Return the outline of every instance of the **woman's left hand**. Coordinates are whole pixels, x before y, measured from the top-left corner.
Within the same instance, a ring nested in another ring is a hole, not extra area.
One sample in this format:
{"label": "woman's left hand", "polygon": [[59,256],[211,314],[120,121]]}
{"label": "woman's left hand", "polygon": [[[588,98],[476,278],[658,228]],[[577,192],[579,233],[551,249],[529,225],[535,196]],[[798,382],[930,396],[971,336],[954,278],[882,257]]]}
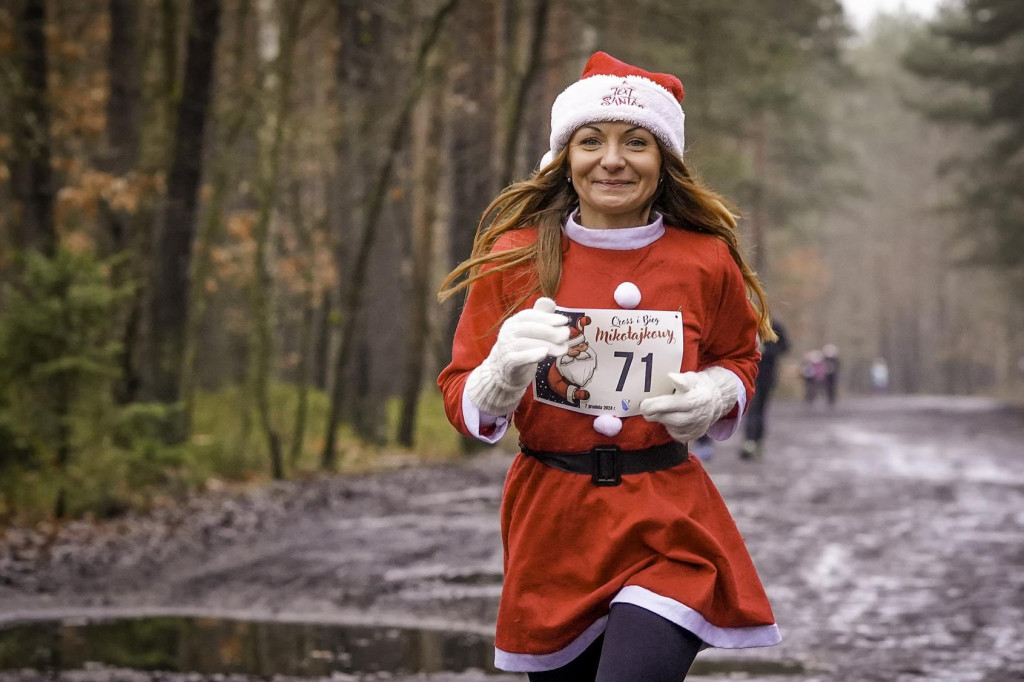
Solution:
{"label": "woman's left hand", "polygon": [[675,393],[645,399],[640,405],[641,412],[648,421],[661,423],[676,441],[684,443],[697,438],[706,433],[711,426],[729,412],[736,403],[738,387],[735,375],[727,369],[713,366],[699,372],[670,373],[669,377],[675,386]]}

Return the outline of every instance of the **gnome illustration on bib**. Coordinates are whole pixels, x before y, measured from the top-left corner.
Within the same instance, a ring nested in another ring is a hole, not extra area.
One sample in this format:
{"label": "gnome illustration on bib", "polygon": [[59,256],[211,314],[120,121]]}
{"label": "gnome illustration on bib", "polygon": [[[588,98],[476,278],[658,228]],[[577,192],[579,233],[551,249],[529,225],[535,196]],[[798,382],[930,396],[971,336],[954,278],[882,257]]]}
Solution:
{"label": "gnome illustration on bib", "polygon": [[590,349],[584,333],[584,327],[592,322],[590,316],[581,316],[569,328],[570,332],[568,352],[554,360],[548,371],[547,379],[549,387],[569,403],[576,405],[590,398],[590,393],[583,388],[591,381],[597,366],[597,359]]}

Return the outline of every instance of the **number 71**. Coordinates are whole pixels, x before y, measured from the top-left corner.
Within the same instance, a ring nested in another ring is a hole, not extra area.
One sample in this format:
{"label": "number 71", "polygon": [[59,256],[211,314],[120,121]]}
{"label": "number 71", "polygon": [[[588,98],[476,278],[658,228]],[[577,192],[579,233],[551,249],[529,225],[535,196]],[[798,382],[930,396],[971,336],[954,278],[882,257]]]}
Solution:
{"label": "number 71", "polygon": [[[624,358],[624,363],[620,377],[615,390],[619,392],[623,390],[624,385],[634,357],[634,352],[616,351],[613,356]],[[649,392],[651,388],[653,361],[653,353],[649,353],[640,359],[645,366],[645,375],[644,392]]]}

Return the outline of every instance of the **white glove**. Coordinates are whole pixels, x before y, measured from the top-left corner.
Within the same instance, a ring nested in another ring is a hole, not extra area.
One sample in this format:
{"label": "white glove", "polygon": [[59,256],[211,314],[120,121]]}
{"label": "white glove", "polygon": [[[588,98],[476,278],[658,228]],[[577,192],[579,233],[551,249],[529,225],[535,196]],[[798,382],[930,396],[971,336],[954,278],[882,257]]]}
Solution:
{"label": "white glove", "polygon": [[669,376],[676,388],[674,394],[646,398],[640,405],[641,412],[648,421],[661,423],[676,441],[685,443],[706,433],[711,426],[732,409],[738,398],[738,389],[735,375],[725,368],[713,366],[699,372],[670,373]]}
{"label": "white glove", "polygon": [[549,355],[558,356],[568,353],[569,317],[555,313],[555,303],[551,298],[541,297],[532,309],[522,310],[505,321],[499,330],[496,342],[484,362],[470,373],[466,386],[466,395],[482,412],[494,415],[508,414],[517,406],[523,394],[534,378],[539,362]]}

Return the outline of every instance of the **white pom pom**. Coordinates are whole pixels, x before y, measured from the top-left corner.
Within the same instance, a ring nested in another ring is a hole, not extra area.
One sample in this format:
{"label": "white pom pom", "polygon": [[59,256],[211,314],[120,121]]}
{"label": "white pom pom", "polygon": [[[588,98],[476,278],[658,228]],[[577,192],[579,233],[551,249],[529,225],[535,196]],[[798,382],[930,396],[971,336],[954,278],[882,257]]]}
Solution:
{"label": "white pom pom", "polygon": [[616,289],[614,293],[614,298],[617,304],[623,308],[630,309],[634,309],[639,305],[641,298],[641,293],[638,287],[634,284],[630,282],[622,282]]}
{"label": "white pom pom", "polygon": [[622,420],[616,416],[610,415],[602,415],[595,418],[593,425],[595,431],[609,437],[613,437],[621,431],[622,425]]}

